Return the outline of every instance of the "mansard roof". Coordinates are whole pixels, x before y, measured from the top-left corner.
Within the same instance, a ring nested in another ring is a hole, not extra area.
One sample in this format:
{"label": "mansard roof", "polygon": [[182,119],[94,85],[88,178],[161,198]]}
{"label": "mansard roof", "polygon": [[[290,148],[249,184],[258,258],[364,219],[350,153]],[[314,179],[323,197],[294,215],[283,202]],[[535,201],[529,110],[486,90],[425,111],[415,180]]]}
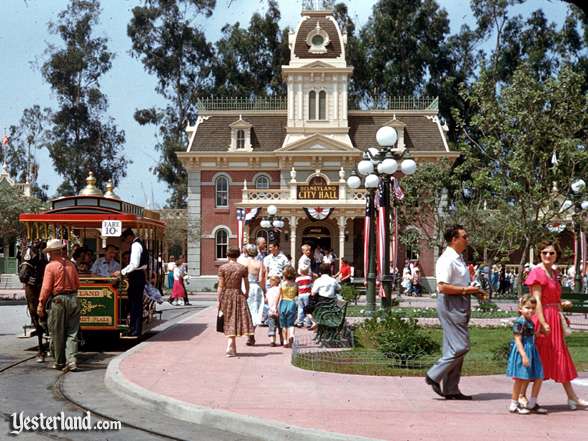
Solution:
{"label": "mansard roof", "polygon": [[[423,151],[430,152],[447,152],[439,126],[431,113],[395,114],[391,111],[381,112],[359,111],[350,111],[348,116],[349,128],[349,135],[354,147],[363,150],[376,145],[376,133],[379,128],[390,123],[393,118],[406,124],[404,135],[405,146],[413,152]],[[198,125],[193,144],[190,148],[189,152],[225,152],[231,142],[231,130],[230,126],[238,117],[239,113],[232,113],[224,112],[219,114],[211,114]],[[251,143],[254,152],[272,152],[281,148],[286,135],[287,119],[286,113],[276,111],[274,115],[266,113],[261,115],[243,113],[243,118],[252,124],[251,133]]]}
{"label": "mansard roof", "polygon": [[[294,50],[295,56],[301,59],[322,59],[337,58],[342,55],[343,46],[335,22],[327,16],[311,16],[302,21],[297,32]],[[311,53],[305,39],[311,31],[317,27],[317,23],[320,28],[326,32],[329,38],[329,43],[326,47],[327,51],[324,53]]]}

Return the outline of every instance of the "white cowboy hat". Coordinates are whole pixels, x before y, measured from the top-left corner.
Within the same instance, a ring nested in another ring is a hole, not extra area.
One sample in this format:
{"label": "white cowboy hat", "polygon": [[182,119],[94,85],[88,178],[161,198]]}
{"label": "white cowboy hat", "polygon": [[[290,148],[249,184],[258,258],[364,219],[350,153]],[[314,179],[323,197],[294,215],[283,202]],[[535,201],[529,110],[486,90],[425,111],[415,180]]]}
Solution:
{"label": "white cowboy hat", "polygon": [[44,253],[48,253],[52,251],[55,251],[63,249],[66,245],[62,240],[58,239],[52,239],[48,241],[46,248],[44,248],[42,252]]}

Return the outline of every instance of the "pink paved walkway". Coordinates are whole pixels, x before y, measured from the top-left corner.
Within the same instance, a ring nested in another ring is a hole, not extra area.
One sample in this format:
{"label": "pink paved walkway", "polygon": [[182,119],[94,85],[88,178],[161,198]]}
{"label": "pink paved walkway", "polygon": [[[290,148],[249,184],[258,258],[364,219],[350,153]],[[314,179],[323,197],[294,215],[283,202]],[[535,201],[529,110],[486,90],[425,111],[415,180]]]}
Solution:
{"label": "pink paved walkway", "polygon": [[[125,379],[151,391],[189,403],[304,427],[387,440],[532,440],[543,439],[572,441],[588,439],[588,411],[569,411],[564,405],[564,393],[560,386],[550,382],[544,385],[540,402],[552,412],[546,416],[532,415],[526,416],[512,415],[505,411],[510,396],[511,380],[503,376],[467,377],[462,380],[462,392],[475,394],[473,403],[439,400],[424,383],[422,378],[354,376],[306,371],[290,366],[290,350],[267,346],[266,328],[257,328],[258,347],[246,347],[244,338],[238,341],[239,358],[224,357],[225,338],[214,331],[215,309],[209,308],[152,339],[121,362],[121,371]],[[588,399],[588,386],[576,385],[576,391]]]}

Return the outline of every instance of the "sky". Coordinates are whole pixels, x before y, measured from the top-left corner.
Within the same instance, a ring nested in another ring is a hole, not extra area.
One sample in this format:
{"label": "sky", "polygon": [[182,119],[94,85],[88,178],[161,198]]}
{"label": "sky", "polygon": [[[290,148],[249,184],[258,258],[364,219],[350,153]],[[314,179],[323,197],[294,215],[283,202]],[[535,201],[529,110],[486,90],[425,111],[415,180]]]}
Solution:
{"label": "sky", "polygon": [[[126,132],[125,155],[133,160],[128,169],[126,178],[122,179],[116,191],[124,200],[153,208],[163,207],[169,195],[166,183],[161,182],[148,170],[158,162],[160,154],[154,147],[156,140],[156,128],[152,126],[140,127],[133,118],[134,110],[145,107],[164,106],[164,101],[154,92],[155,78],[145,72],[141,63],[128,54],[132,44],[126,34],[126,28],[131,16],[131,9],[143,2],[139,0],[101,0],[102,12],[99,26],[95,30],[95,35],[108,38],[110,51],[116,54],[112,68],[101,80],[102,91],[107,95],[110,105],[108,114],[114,118],[118,127]],[[0,70],[0,130],[18,122],[23,110],[36,104],[56,108],[56,101],[39,70],[48,43],[60,43],[47,29],[47,22],[56,19],[57,14],[66,7],[68,0],[0,0],[3,12],[0,30],[0,55],[2,59]],[[264,12],[265,0],[217,0],[217,7],[210,18],[202,18],[197,21],[204,31],[209,41],[216,41],[220,36],[222,27],[227,23],[238,21],[245,27],[254,11]],[[533,9],[542,8],[550,20],[560,23],[564,20],[567,8],[564,3],[557,0],[529,0],[512,11],[513,15],[519,13],[526,17]],[[462,24],[473,25],[473,18],[467,0],[436,0],[448,12],[452,33],[457,33]],[[39,185],[49,184],[49,195],[53,196],[62,179],[54,170],[46,150],[35,152],[40,167]],[[281,26],[294,28],[300,19],[302,0],[278,0],[282,15]],[[358,27],[362,26],[370,15],[375,0],[346,0],[350,14]]]}

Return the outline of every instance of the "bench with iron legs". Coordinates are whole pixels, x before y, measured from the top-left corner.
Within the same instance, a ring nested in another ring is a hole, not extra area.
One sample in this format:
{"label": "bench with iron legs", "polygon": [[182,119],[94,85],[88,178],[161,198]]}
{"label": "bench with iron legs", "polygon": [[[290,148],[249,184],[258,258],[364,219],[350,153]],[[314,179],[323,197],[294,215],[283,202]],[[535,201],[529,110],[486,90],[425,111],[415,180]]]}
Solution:
{"label": "bench with iron legs", "polygon": [[317,305],[313,313],[313,318],[317,325],[317,331],[314,340],[322,344],[341,340],[345,337],[346,325],[346,314],[348,302],[344,302],[340,307],[336,299],[329,299]]}

